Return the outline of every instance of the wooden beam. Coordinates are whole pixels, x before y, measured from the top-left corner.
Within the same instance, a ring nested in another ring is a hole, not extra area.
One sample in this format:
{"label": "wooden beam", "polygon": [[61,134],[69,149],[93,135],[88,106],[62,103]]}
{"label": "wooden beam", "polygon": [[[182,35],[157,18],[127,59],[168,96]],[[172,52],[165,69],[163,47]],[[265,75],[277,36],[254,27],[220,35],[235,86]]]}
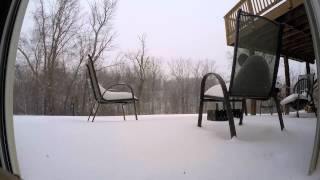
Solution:
{"label": "wooden beam", "polygon": [[297,40],[296,42],[286,43],[286,45],[285,45],[281,48],[285,50],[289,49],[293,52],[295,51],[299,52],[299,49],[306,48],[306,47],[310,49],[311,49],[312,52],[313,48],[312,40],[310,41],[304,41],[306,40],[299,41]]}
{"label": "wooden beam", "polygon": [[[290,77],[289,68],[289,64],[288,57],[286,56],[282,59],[284,59],[284,63],[285,75],[286,89],[286,93],[285,95],[286,97],[290,95]],[[289,114],[289,107],[287,104],[285,107],[285,114]]]}
{"label": "wooden beam", "polygon": [[283,37],[281,38],[286,39],[290,39],[291,37],[295,37],[296,35],[305,36],[307,35],[301,35],[305,33],[306,34],[309,36],[310,36],[310,31],[309,26],[308,28],[306,24],[306,27],[302,28],[304,29],[299,30],[299,31],[287,28],[284,29],[286,29],[283,34]]}
{"label": "wooden beam", "polygon": [[303,4],[304,2],[304,0],[286,0],[285,2],[276,7],[265,14],[263,15],[266,17],[270,19],[274,20],[283,15],[289,11]]}

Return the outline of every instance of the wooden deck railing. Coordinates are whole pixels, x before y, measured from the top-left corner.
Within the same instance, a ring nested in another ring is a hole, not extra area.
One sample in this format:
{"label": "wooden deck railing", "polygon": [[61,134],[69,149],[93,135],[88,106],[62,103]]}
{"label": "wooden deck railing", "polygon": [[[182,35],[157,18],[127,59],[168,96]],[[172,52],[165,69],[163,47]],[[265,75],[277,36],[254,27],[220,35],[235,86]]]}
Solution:
{"label": "wooden deck railing", "polygon": [[[227,42],[228,45],[232,45],[234,40],[234,34],[236,26],[236,19],[237,11],[240,9],[249,13],[257,15],[262,15],[274,20],[275,19],[280,16],[284,14],[291,9],[298,6],[299,5],[303,4],[303,0],[240,0],[224,17],[225,21],[225,25]],[[272,10],[269,12],[267,11]]]}

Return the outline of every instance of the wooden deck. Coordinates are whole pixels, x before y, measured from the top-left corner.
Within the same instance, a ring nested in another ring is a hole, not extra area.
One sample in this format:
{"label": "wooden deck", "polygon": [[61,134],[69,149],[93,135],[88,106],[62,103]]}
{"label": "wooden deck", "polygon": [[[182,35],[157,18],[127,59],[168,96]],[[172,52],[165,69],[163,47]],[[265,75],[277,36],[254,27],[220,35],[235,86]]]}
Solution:
{"label": "wooden deck", "polygon": [[268,18],[285,24],[285,26],[283,38],[282,55],[294,60],[305,62],[314,63],[314,53],[311,34],[305,9],[304,8],[303,0],[241,0],[224,16],[225,24],[227,45],[231,46],[234,45],[234,39],[236,23],[236,17],[238,9],[241,9],[252,14],[264,16]]}

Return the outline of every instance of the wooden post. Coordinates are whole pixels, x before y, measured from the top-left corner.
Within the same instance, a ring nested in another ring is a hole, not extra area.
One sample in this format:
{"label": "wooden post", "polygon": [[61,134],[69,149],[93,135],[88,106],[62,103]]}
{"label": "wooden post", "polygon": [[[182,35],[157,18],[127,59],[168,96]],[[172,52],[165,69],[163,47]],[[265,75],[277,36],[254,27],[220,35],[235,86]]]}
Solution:
{"label": "wooden post", "polygon": [[310,74],[310,66],[309,62],[306,62],[306,74]]}
{"label": "wooden post", "polygon": [[256,115],[256,100],[252,99],[251,100],[251,115]]}
{"label": "wooden post", "polygon": [[[286,97],[290,95],[290,79],[289,66],[288,57],[286,56],[284,56],[284,61],[285,77],[286,87],[286,91],[285,95]],[[289,107],[287,104],[284,109],[285,109],[285,114],[289,114]]]}

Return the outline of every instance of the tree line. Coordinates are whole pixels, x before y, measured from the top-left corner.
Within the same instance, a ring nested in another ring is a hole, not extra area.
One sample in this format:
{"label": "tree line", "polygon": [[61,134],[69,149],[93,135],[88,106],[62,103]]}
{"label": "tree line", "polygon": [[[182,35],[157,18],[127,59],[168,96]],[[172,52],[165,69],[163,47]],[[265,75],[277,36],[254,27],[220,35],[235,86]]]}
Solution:
{"label": "tree line", "polygon": [[[32,32],[25,32],[21,35],[18,48],[17,62],[15,69],[14,98],[14,114],[69,115],[87,115],[93,100],[93,94],[91,89],[85,64],[89,53],[92,57],[97,71],[99,83],[106,87],[112,84],[122,82],[130,84],[139,99],[138,109],[141,114],[186,113],[196,113],[198,109],[201,79],[205,73],[216,71],[214,61],[206,59],[196,61],[186,58],[175,58],[167,62],[160,58],[150,55],[147,51],[147,40],[145,35],[138,36],[139,46],[136,51],[123,53],[112,60],[105,58],[114,48],[113,44],[116,34],[112,25],[117,5],[117,0],[104,0],[100,1],[94,0],[89,3],[88,12],[81,11],[79,0],[57,0],[50,4],[40,0],[33,13],[33,23]],[[122,112],[119,106],[109,105],[101,108],[99,113],[106,115],[116,115]],[[132,111],[128,105],[128,111]],[[211,85],[216,82],[212,80]]]}

